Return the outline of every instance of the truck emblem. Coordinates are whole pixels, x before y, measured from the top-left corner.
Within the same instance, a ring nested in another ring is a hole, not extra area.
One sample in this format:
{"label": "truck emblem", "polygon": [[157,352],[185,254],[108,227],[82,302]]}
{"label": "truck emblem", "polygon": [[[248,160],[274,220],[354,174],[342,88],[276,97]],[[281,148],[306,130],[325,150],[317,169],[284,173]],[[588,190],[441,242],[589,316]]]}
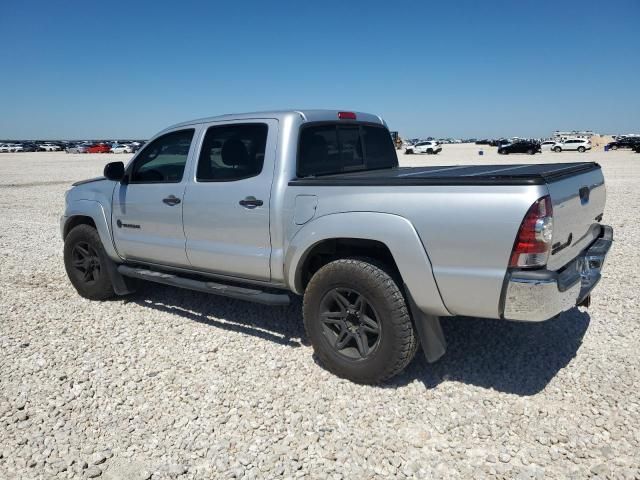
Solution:
{"label": "truck emblem", "polygon": [[119,228],[125,228],[140,229],[141,227],[140,225],[136,224],[123,223],[121,220],[117,220],[116,224],[118,227]]}

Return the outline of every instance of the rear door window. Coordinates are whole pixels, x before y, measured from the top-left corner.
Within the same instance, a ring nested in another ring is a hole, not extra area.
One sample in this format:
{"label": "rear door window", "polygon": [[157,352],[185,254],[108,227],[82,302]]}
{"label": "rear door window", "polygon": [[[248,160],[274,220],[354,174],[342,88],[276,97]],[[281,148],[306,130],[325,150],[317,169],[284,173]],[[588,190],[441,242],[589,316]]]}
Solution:
{"label": "rear door window", "polygon": [[251,124],[233,124],[210,127],[205,134],[197,168],[196,177],[198,181],[232,181],[249,178],[259,175],[263,167],[268,130],[268,126],[263,123],[255,123]]}
{"label": "rear door window", "polygon": [[347,124],[324,123],[302,127],[300,135],[300,140],[298,152],[297,175],[301,177],[321,175],[370,169],[389,168],[399,166],[394,146],[389,131],[382,126],[363,124]]}

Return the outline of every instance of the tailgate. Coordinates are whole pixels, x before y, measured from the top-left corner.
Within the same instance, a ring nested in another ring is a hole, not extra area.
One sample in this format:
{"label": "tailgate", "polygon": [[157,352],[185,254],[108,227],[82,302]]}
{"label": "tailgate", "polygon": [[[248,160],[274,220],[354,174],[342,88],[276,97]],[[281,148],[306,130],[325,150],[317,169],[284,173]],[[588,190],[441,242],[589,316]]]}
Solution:
{"label": "tailgate", "polygon": [[557,270],[575,258],[583,250],[600,235],[600,223],[605,205],[606,191],[602,171],[599,167],[589,171],[575,174],[556,181],[551,181],[548,186],[553,208],[553,231],[552,250],[548,263],[547,268],[551,270]]}

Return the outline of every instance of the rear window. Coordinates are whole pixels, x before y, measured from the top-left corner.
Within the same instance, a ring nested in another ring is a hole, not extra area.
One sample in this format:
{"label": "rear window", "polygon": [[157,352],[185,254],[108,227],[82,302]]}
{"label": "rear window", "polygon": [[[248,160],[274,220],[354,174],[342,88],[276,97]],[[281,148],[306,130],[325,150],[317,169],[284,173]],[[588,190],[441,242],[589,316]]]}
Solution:
{"label": "rear window", "polygon": [[305,126],[301,130],[298,154],[297,173],[298,177],[314,176],[354,171],[397,167],[398,162],[394,146],[389,131],[381,126],[362,124],[340,124],[331,123]]}

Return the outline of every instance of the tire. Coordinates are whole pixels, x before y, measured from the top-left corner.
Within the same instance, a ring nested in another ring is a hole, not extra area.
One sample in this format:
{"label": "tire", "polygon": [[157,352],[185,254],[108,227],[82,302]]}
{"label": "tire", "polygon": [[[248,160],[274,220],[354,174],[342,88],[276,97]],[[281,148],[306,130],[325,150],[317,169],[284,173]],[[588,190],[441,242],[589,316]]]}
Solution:
{"label": "tire", "polygon": [[427,152],[427,154],[432,155],[434,153],[432,149],[428,149]]}
{"label": "tire", "polygon": [[[305,291],[303,303],[303,313],[305,329],[319,361],[325,368],[336,375],[358,383],[375,384],[390,378],[402,371],[414,357],[418,343],[405,299],[396,281],[380,266],[374,260],[346,258],[333,261],[325,265],[314,274]],[[322,315],[323,311],[335,315]]]}
{"label": "tire", "polygon": [[618,146],[616,145],[614,145],[609,148],[612,150],[617,150],[618,148]]}
{"label": "tire", "polygon": [[562,149],[561,147],[554,147],[553,150],[554,152],[559,153],[563,150]]}
{"label": "tire", "polygon": [[536,154],[535,153],[535,150],[531,149],[529,149],[528,151],[527,149],[527,154],[532,155]]}
{"label": "tire", "polygon": [[65,240],[64,249],[64,261],[67,274],[72,284],[82,297],[92,300],[107,300],[115,295],[111,281],[107,272],[107,264],[109,260],[96,229],[88,225],[78,225],[69,232]]}
{"label": "tire", "polygon": [[405,154],[412,154],[414,153],[413,150],[409,150],[405,151]]}
{"label": "tire", "polygon": [[586,151],[585,147],[580,146],[577,150],[579,151],[577,152],[584,153]]}

